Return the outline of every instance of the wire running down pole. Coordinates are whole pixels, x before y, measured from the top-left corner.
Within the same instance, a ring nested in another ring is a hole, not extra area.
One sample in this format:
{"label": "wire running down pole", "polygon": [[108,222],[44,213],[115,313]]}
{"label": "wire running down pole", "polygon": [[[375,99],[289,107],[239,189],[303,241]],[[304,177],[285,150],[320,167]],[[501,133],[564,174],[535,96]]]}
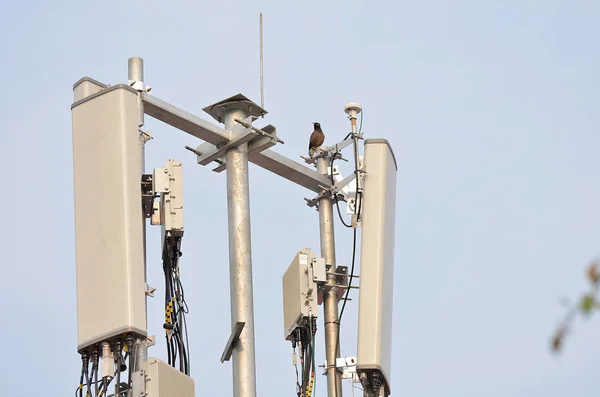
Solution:
{"label": "wire running down pole", "polygon": [[[337,287],[332,287],[338,284],[335,275],[336,263],[333,206],[331,196],[327,195],[319,200],[318,206],[320,226],[321,256],[324,258],[326,265],[331,265],[327,279],[327,284],[331,286],[324,294],[323,301],[326,356],[327,366],[327,389],[329,397],[342,397],[342,388],[341,375],[336,368],[336,360],[339,356],[340,346],[338,339],[338,308]],[[320,157],[317,161],[317,171],[322,174],[327,175],[330,164],[329,157]]]}
{"label": "wire running down pole", "polygon": [[[253,294],[251,250],[251,234],[249,196],[248,143],[239,146],[226,152],[227,195],[230,271],[231,322],[232,330],[238,322],[243,322],[245,325],[233,350],[232,359],[233,385],[233,397],[256,397],[256,377],[254,331]],[[247,117],[244,111],[231,104],[224,115],[223,120],[226,128],[231,131],[238,124],[235,119],[243,120]]]}

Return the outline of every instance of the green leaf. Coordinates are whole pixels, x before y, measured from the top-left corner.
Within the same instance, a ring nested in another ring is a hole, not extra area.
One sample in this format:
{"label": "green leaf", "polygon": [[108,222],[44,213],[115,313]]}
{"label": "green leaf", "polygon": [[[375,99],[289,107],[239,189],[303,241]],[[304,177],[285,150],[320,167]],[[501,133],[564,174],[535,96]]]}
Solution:
{"label": "green leaf", "polygon": [[594,296],[590,295],[586,295],[582,298],[581,302],[581,306],[580,307],[583,314],[589,316],[596,304],[596,302]]}

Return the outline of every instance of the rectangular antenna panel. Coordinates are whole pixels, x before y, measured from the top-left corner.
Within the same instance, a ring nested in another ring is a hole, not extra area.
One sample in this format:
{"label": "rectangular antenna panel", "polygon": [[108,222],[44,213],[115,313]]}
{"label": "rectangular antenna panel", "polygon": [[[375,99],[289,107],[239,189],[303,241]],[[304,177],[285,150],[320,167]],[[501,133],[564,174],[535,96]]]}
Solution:
{"label": "rectangular antenna panel", "polygon": [[389,387],[391,371],[393,293],[396,184],[397,166],[393,152],[387,140],[381,139],[370,139],[365,141],[364,163],[366,172],[363,185],[361,253],[360,266],[359,311],[357,368],[359,372],[381,372],[385,384]]}
{"label": "rectangular antenna panel", "polygon": [[106,88],[106,85],[88,77],[84,77],[74,84],[73,88],[74,102],[76,102],[84,98],[101,91]]}
{"label": "rectangular antenna panel", "polygon": [[142,225],[140,149],[138,137],[138,93],[124,84],[103,89],[79,100],[72,105],[73,156],[76,247],[78,338],[78,350],[115,336],[130,332],[139,336],[146,336],[145,286],[143,250],[143,229]]}

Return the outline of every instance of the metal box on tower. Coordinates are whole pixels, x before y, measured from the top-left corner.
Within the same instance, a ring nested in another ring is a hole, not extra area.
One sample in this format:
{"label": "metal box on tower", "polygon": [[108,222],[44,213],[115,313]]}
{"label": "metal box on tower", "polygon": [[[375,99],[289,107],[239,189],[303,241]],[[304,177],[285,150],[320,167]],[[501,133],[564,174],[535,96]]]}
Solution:
{"label": "metal box on tower", "polygon": [[133,389],[130,393],[131,396],[160,397],[195,397],[195,383],[193,379],[170,365],[157,358],[149,358],[143,365],[143,370],[134,374],[134,377],[140,377],[139,381],[135,381],[133,385]]}
{"label": "metal box on tower", "polygon": [[324,259],[317,257],[313,251],[308,248],[305,248],[298,251],[282,278],[284,319],[284,332],[286,340],[292,340],[294,332],[297,328],[308,327],[309,316],[318,317],[318,294],[319,284],[326,282],[326,271]]}

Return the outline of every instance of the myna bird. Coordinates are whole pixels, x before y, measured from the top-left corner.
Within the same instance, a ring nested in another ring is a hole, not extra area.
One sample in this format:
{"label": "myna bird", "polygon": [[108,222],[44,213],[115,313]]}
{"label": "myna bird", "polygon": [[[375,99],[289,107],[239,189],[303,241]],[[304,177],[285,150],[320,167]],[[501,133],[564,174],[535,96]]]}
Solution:
{"label": "myna bird", "polygon": [[312,156],[316,151],[316,149],[323,145],[325,137],[320,125],[321,124],[317,122],[313,122],[314,130],[310,136],[309,145],[309,155]]}

